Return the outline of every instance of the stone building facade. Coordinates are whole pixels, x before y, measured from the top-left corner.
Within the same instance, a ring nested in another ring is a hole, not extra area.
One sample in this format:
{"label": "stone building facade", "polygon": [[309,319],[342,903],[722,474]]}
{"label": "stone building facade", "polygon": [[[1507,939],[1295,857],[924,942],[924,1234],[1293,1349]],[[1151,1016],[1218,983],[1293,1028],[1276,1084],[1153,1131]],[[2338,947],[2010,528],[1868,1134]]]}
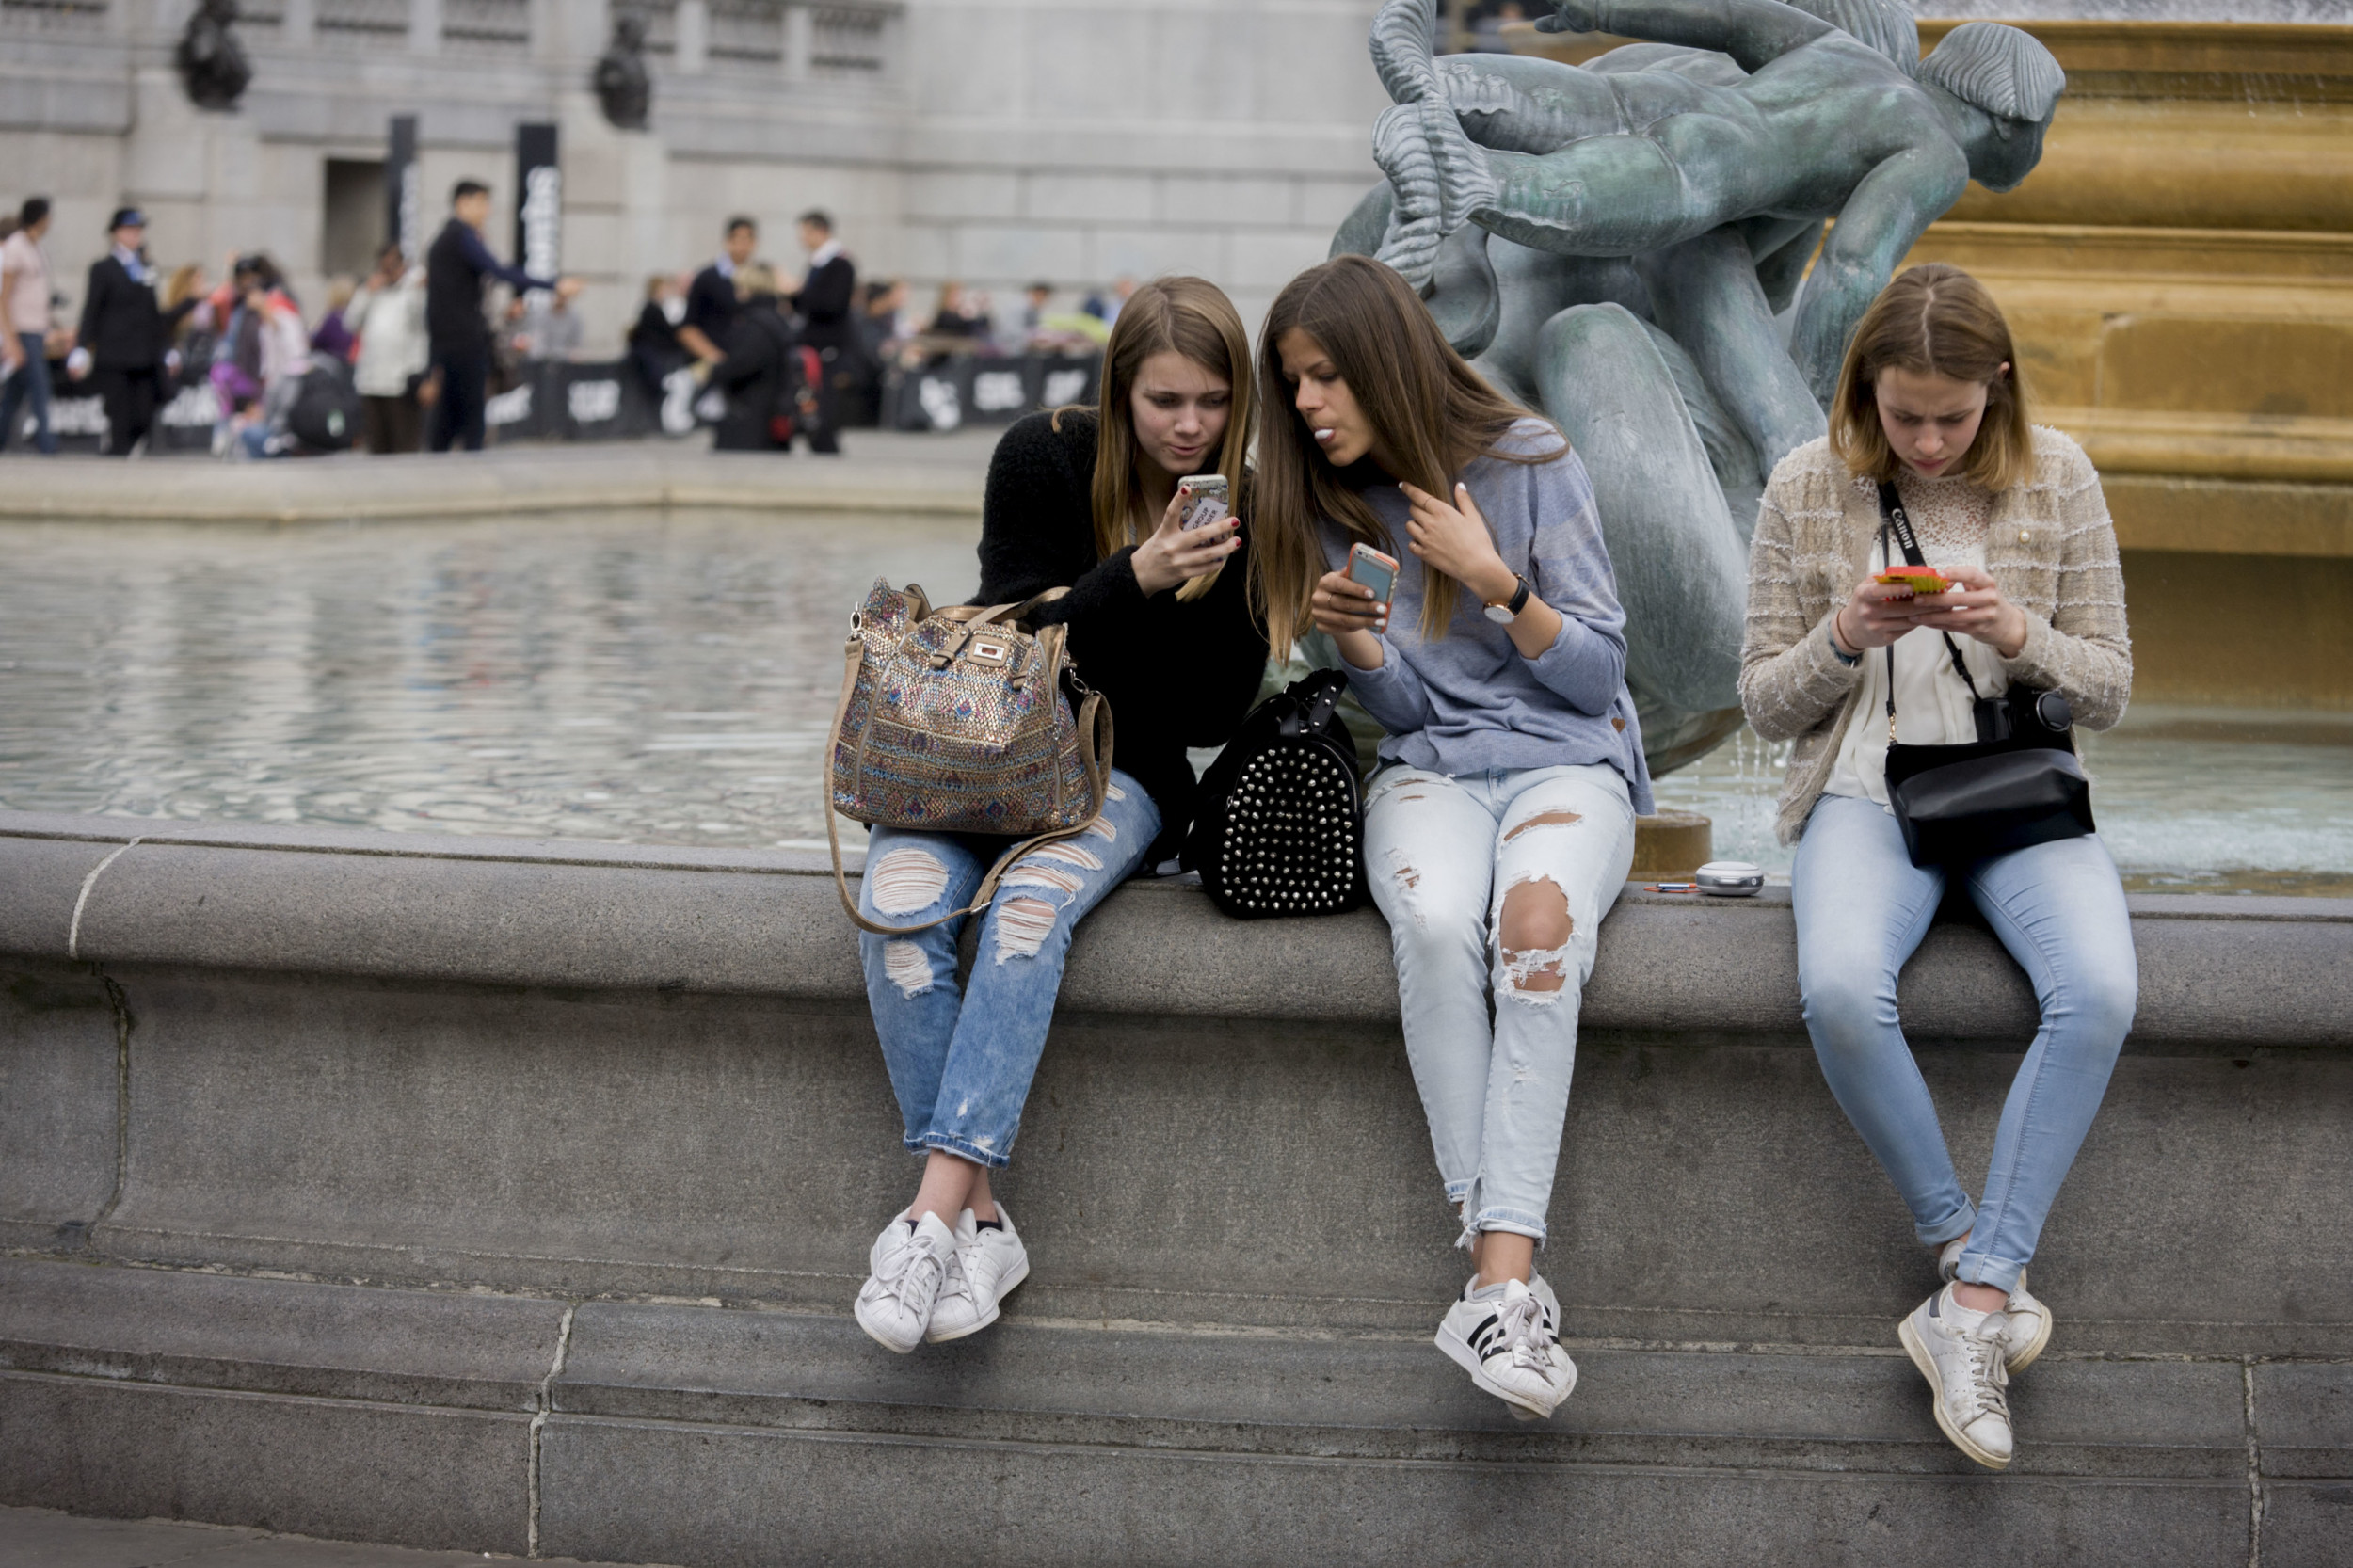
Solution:
{"label": "stone building facade", "polygon": [[908,277],[924,305],[931,286],[950,277],[993,292],[1001,315],[1032,278],[1071,292],[1183,267],[1225,282],[1254,320],[1285,278],[1322,256],[1332,228],[1372,181],[1369,124],[1385,101],[1366,56],[1372,0],[659,0],[643,3],[653,87],[652,122],[643,133],[610,128],[589,86],[612,33],[612,0],[244,0],[238,27],[254,79],[233,113],[205,113],[189,104],[170,60],[194,0],[0,0],[0,201],[46,193],[57,206],[48,248],[69,292],[102,248],[107,211],[132,201],[151,215],[150,249],[160,264],[201,261],[216,275],[231,250],[268,249],[312,304],[329,273],[355,270],[384,234],[382,172],[392,116],[416,115],[426,221],[437,224],[451,183],[470,174],[494,186],[496,248],[511,248],[517,123],[557,123],[564,177],[563,264],[584,278],[589,348],[615,349],[648,273],[696,264],[715,250],[725,216],[740,210],[762,221],[764,253],[796,267],[790,219],[809,205],[830,208],[866,274]]}

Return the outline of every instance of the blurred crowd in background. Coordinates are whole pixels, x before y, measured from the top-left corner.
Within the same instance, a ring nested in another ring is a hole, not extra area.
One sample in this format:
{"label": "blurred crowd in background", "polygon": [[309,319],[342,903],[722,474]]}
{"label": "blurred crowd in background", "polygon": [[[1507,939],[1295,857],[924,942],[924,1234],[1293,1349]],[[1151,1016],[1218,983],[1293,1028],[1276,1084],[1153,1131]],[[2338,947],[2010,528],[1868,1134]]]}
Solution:
{"label": "blurred crowd in background", "polygon": [[1006,307],[952,280],[919,303],[902,280],[862,278],[824,212],[804,212],[792,226],[799,254],[787,264],[763,257],[760,226],[750,216],[728,219],[716,255],[702,266],[647,278],[641,310],[620,343],[590,342],[572,305],[579,287],[569,280],[533,280],[488,256],[475,235],[457,309],[478,299],[488,349],[478,389],[433,300],[431,260],[387,247],[367,277],[330,279],[324,300],[301,301],[268,253],[229,254],[215,274],[197,262],[161,267],[146,253],[144,215],[123,207],[109,219],[110,252],[92,266],[75,315],[40,244],[52,221],[48,200],[34,196],[0,221],[0,450],[57,451],[55,401],[98,396],[106,415],[103,452],[124,456],[149,446],[160,411],[209,406],[215,456],[248,459],[357,448],[385,454],[482,444],[485,403],[525,382],[537,361],[625,361],[654,401],[691,375],[720,449],[838,451],[837,431],[878,422],[888,376],[963,355],[1098,350],[1135,282],[1125,276],[1101,288],[1068,289],[1041,279]]}

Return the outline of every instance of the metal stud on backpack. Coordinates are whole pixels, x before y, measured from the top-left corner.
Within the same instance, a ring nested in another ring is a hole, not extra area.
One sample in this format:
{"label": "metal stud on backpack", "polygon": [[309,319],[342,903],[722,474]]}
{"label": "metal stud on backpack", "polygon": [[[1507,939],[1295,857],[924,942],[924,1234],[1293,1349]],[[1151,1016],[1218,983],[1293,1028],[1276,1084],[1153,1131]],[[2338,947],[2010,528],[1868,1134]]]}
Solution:
{"label": "metal stud on backpack", "polygon": [[1313,673],[1256,708],[1203,778],[1202,806],[1185,845],[1181,863],[1200,873],[1204,888],[1225,914],[1243,919],[1337,913],[1354,906],[1368,897],[1363,867],[1361,783],[1351,736],[1333,710],[1347,685],[1344,673],[1323,669]]}

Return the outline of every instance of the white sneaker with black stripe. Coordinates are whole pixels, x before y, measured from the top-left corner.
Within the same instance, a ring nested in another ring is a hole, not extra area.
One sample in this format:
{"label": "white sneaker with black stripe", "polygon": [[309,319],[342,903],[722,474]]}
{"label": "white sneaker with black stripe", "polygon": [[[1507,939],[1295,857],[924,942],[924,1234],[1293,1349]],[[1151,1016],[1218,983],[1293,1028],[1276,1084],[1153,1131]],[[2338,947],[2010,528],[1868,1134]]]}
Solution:
{"label": "white sneaker with black stripe", "polygon": [[[2026,1369],[2046,1349],[2053,1333],[2054,1317],[2046,1305],[2027,1291],[2025,1271],[2022,1269],[2016,1285],[2010,1289],[2005,1313],[2006,1371],[2013,1376]],[[1945,1244],[1939,1255],[1939,1278],[1949,1283],[1956,1279],[1959,1260],[1968,1238],[1961,1238]]]}
{"label": "white sneaker with black stripe", "polygon": [[2003,1312],[1977,1312],[1956,1302],[1953,1286],[1945,1285],[1898,1324],[1899,1340],[1932,1390],[1932,1411],[1940,1430],[1968,1457],[1987,1468],[2000,1470],[2010,1464],[2015,1440],[2007,1403],[2006,1327]]}
{"label": "white sneaker with black stripe", "polygon": [[1516,1414],[1532,1418],[1548,1417],[1574,1389],[1577,1372],[1572,1360],[1557,1341],[1557,1308],[1521,1281],[1508,1280],[1498,1287],[1470,1288],[1449,1308],[1437,1330],[1435,1344],[1468,1371],[1477,1386],[1501,1400]]}

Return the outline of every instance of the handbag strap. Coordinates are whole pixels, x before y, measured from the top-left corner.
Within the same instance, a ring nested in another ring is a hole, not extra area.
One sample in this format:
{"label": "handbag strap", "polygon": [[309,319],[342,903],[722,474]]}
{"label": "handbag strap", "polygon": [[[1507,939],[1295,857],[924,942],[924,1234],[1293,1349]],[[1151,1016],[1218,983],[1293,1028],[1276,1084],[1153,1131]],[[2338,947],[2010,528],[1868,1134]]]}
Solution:
{"label": "handbag strap", "polygon": [[[839,839],[839,823],[832,797],[832,768],[830,755],[821,774],[823,784],[822,802],[838,895],[849,919],[864,931],[882,936],[909,936],[988,907],[1002,876],[1023,856],[1043,845],[1080,834],[1100,815],[1107,802],[1111,766],[1109,744],[1111,716],[1100,693],[1088,693],[1076,718],[1092,808],[1077,825],[1037,835],[1015,844],[1000,856],[979,887],[970,904],[929,920],[907,926],[889,926],[865,918],[848,891]],[[845,671],[831,731],[837,744],[852,700],[863,654],[862,640],[854,630],[844,648]]]}
{"label": "handbag strap", "polygon": [[[1891,532],[1908,565],[1925,568],[1928,564],[1892,481],[1882,480],[1877,486],[1881,517],[1881,544],[1882,558],[1892,562],[1889,542]],[[1896,744],[1895,644],[1886,644],[1887,687],[1885,705],[1889,744]],[[1973,706],[1981,699],[1959,646],[1948,632],[1940,632],[1954,668],[1969,690]]]}

